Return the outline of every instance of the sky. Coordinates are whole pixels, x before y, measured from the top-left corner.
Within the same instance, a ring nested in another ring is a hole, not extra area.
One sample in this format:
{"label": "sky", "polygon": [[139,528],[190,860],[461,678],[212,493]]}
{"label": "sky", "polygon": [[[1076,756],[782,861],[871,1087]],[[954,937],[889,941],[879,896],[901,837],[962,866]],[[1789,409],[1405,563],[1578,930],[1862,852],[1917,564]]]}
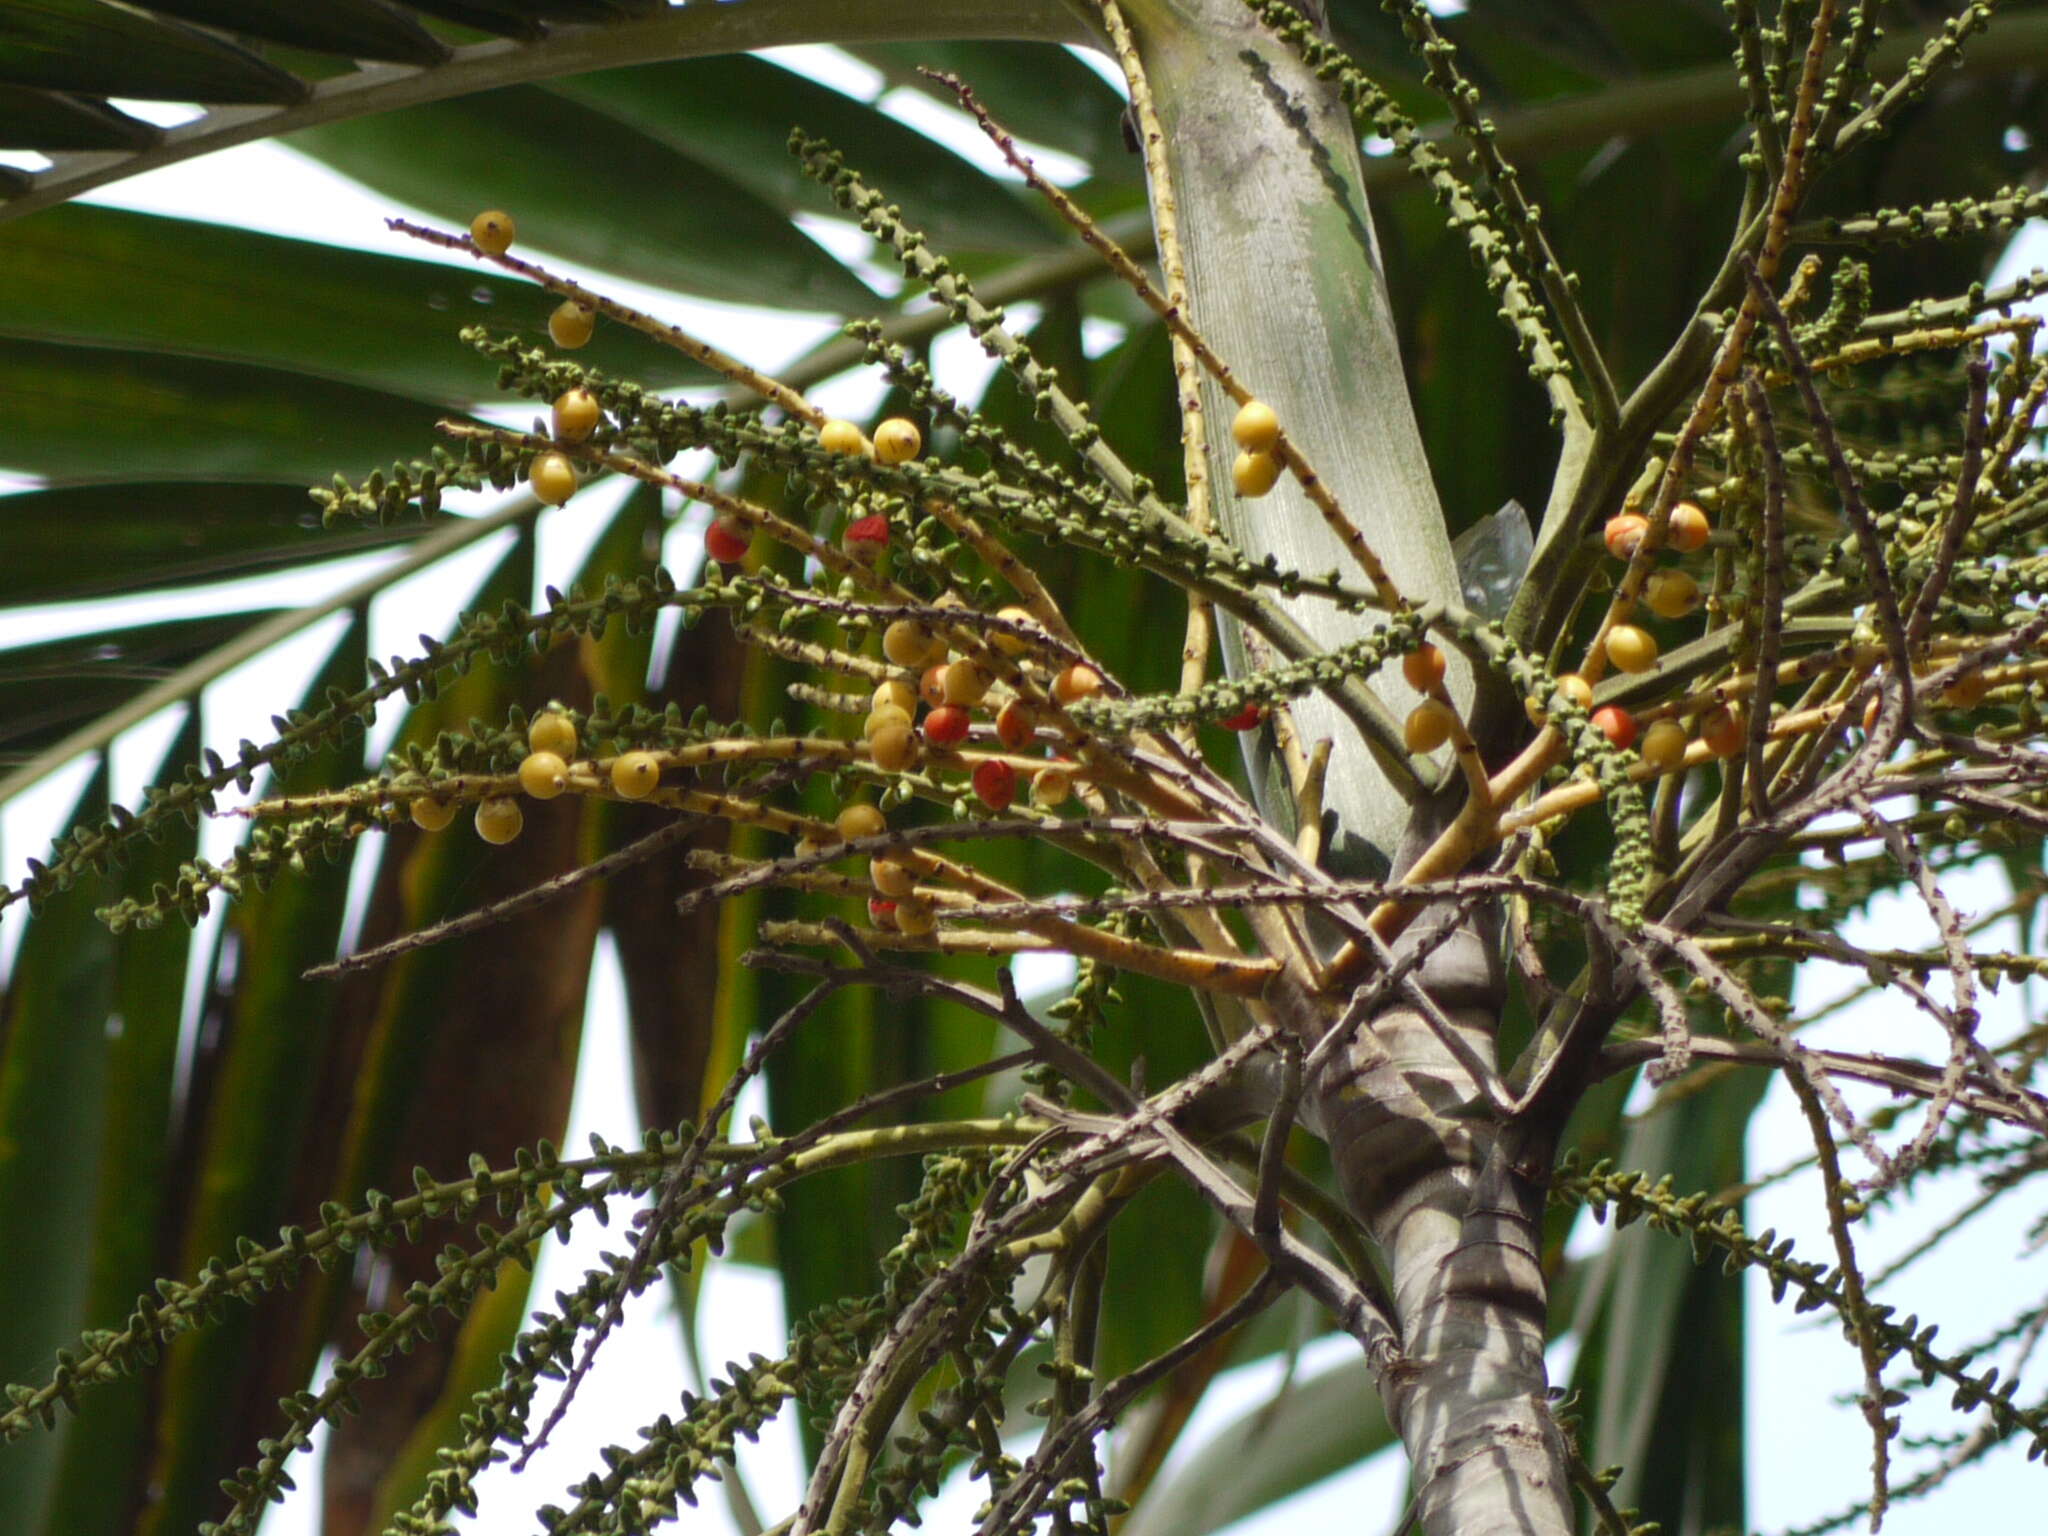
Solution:
{"label": "sky", "polygon": [[[1856,1355],[1833,1328],[1773,1306],[1752,1276],[1752,1328],[1742,1363],[1748,1378],[1752,1526],[1761,1532],[1793,1528],[1856,1498],[1870,1449],[1860,1417],[1837,1399],[1858,1384]],[[422,248],[384,230],[383,217],[402,210],[276,145],[253,145],[114,185],[91,200],[213,218],[228,207],[254,226],[419,258]],[[534,1530],[531,1512],[596,1465],[602,1444],[633,1441],[637,1427],[672,1409],[680,1385],[693,1386],[668,1295],[657,1289],[632,1309],[551,1448],[518,1480],[501,1468],[486,1476],[479,1534]],[[2043,1295],[2043,1259],[2026,1251],[2023,1212],[1991,1223],[1910,1269],[1886,1298],[1945,1322],[1944,1337],[1959,1341]],[[593,1130],[614,1141],[636,1140],[619,969],[607,942],[593,967],[588,1023],[566,1147],[580,1150]],[[1385,1455],[1234,1528],[1234,1536],[1279,1536],[1305,1529],[1392,1530],[1404,1507],[1404,1468]],[[202,701],[206,741],[225,750],[243,735],[263,737],[273,700],[294,695],[336,639],[330,623],[213,685]],[[726,1360],[779,1351],[785,1330],[776,1286],[763,1272],[722,1264],[709,1272],[700,1318],[701,1353],[714,1374]],[[1885,1528],[1902,1536],[2003,1527],[2039,1482],[2010,1449],[1961,1477],[1952,1500],[1897,1509]],[[607,292],[660,313],[675,314],[699,334],[769,367],[808,348],[830,324],[674,300],[605,279]],[[372,610],[372,654],[402,650],[420,630],[444,627],[502,547],[488,542],[384,595]],[[1231,1373],[1205,1403],[1164,1475],[1169,1481],[1231,1424],[1274,1391],[1280,1367],[1270,1362]],[[0,811],[0,863],[11,880],[77,791],[85,764]],[[1784,1179],[1750,1201],[1750,1228],[1775,1227],[1813,1258],[1829,1253],[1812,1174]],[[783,1425],[741,1455],[742,1476],[762,1510],[786,1510],[800,1490],[795,1438]],[[1784,1167],[1808,1151],[1804,1125],[1787,1091],[1775,1087],[1753,1124],[1748,1154],[1753,1171]],[[1970,1192],[1953,1178],[1932,1183],[1865,1237],[1872,1262],[1899,1251]],[[563,582],[583,556],[596,490],[541,519],[539,584]],[[536,1301],[575,1284],[603,1249],[621,1245],[622,1214],[609,1231],[586,1225],[568,1247],[549,1244],[534,1289]],[[1830,1041],[1927,1051],[1911,1020],[1880,1007],[1847,1008],[1824,1028]],[[131,803],[178,722],[170,713],[132,732],[115,748],[115,795]],[[197,605],[313,596],[306,582],[266,578],[190,594],[136,616],[138,622]],[[0,649],[106,622],[103,606],[21,614],[0,622]],[[887,102],[907,123],[981,157],[982,141],[922,97],[898,91]],[[299,1494],[270,1514],[263,1536],[308,1536],[318,1528],[316,1463],[302,1457]],[[876,83],[856,64],[826,49],[784,50],[783,59],[842,89],[867,96]],[[958,338],[943,345],[935,362],[942,381],[971,398],[988,364]],[[879,396],[874,380],[854,378],[813,393],[830,410],[860,417]],[[1879,902],[1862,922],[1890,944],[1926,924],[1913,906]],[[955,1481],[927,1523],[938,1532],[963,1528],[980,1492]],[[2040,999],[2014,987],[1997,994],[1984,1033],[2002,1036]],[[701,518],[680,522],[666,551],[681,580],[697,563]],[[1347,1347],[1323,1342],[1303,1355],[1296,1381],[1352,1366]],[[2004,265],[2013,270],[2048,263],[2048,235],[2038,224]],[[733,1529],[714,1495],[681,1528],[711,1536]],[[1797,1002],[1806,1005],[1855,980],[1811,967]],[[390,556],[372,555],[328,569],[314,583],[329,591]],[[1989,874],[1955,896],[1980,910],[2002,899]],[[1582,1222],[1573,1251],[1596,1254],[1605,1231]],[[0,918],[0,966],[9,958],[20,924]],[[205,851],[224,855],[235,829],[216,824]],[[1567,1339],[1553,1353],[1554,1376],[1563,1377],[1573,1347]],[[367,893],[370,860],[359,860],[356,891]],[[1231,1439],[1224,1454],[1242,1457],[1256,1447]],[[2012,935],[2015,948],[2041,943],[2042,935]]]}

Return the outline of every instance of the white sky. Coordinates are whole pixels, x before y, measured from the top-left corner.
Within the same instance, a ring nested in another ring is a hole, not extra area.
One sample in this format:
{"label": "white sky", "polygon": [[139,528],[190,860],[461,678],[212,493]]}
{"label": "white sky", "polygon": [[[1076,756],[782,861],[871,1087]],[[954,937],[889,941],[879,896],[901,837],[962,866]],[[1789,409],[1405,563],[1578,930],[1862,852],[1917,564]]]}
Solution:
{"label": "white sky", "polygon": [[[1859,1415],[1835,1400],[1858,1384],[1856,1355],[1834,1330],[1771,1305],[1753,1278],[1749,1374],[1752,1526],[1765,1532],[1800,1524],[1859,1496],[1869,1447]],[[438,254],[384,230],[390,203],[275,145],[253,145],[114,185],[92,200],[116,205],[255,221],[256,227],[414,257]],[[522,1480],[497,1469],[485,1478],[484,1513],[472,1528],[489,1536],[535,1529],[531,1513],[597,1464],[602,1444],[634,1442],[636,1428],[672,1407],[686,1376],[674,1317],[664,1291],[651,1293],[632,1311],[549,1449]],[[2023,1254],[2024,1204],[1911,1272],[1885,1297],[1942,1323],[1944,1343],[1960,1343],[2043,1296],[2042,1261]],[[607,940],[598,955],[567,1147],[581,1150],[594,1129],[613,1141],[636,1141],[619,970]],[[1232,1529],[1239,1536],[1289,1536],[1303,1529],[1390,1530],[1404,1506],[1404,1467],[1385,1455]],[[242,735],[262,737],[276,700],[295,696],[337,637],[332,622],[210,688],[203,701],[206,742],[225,752]],[[704,1363],[716,1373],[728,1359],[779,1352],[784,1333],[776,1285],[763,1273],[723,1264],[712,1268],[701,1317]],[[1900,1536],[2007,1527],[2039,1482],[2010,1448],[1961,1478],[1949,1500],[1897,1507],[1885,1527]],[[405,649],[420,630],[442,630],[504,545],[496,539],[391,590],[372,610],[372,654]],[[608,292],[656,311],[680,315],[706,338],[770,367],[810,347],[830,326],[789,316],[678,301],[605,279]],[[0,811],[0,871],[12,881],[76,794],[87,768],[81,763]],[[1783,1183],[1753,1200],[1748,1225],[1794,1237],[1806,1257],[1830,1256],[1812,1175]],[[800,1481],[795,1437],[785,1424],[741,1455],[752,1496],[771,1520],[796,1500]],[[1210,1395],[1167,1471],[1199,1454],[1209,1435],[1274,1390],[1277,1365],[1235,1371]],[[259,577],[137,609],[136,620],[317,596],[304,578]],[[540,584],[565,582],[584,553],[595,493],[542,519]],[[1751,1168],[1779,1167],[1807,1149],[1804,1125],[1786,1091],[1776,1087],[1751,1128]],[[1924,1189],[1901,1213],[1866,1235],[1868,1261],[1898,1250],[1970,1191],[1952,1178]],[[600,1251],[622,1241],[617,1224],[608,1231],[586,1226],[568,1248],[550,1242],[533,1290],[534,1305],[575,1284]],[[131,802],[178,722],[170,713],[127,735],[115,749],[116,795]],[[0,648],[106,623],[104,604],[24,612],[0,621]],[[294,1466],[301,1491],[267,1518],[263,1536],[310,1536],[317,1528],[317,1462]],[[886,103],[913,126],[981,155],[981,140],[915,93],[894,92]],[[856,95],[872,93],[872,75],[834,50],[795,49],[778,57]],[[963,337],[942,344],[936,360],[941,380],[970,397],[986,362]],[[1901,1026],[1877,1009],[1854,1008],[1828,1026],[1830,1039],[1867,1042]],[[927,1522],[938,1532],[966,1528],[980,1493],[955,1479]],[[880,394],[873,380],[853,378],[816,393],[833,410],[862,415]],[[1925,920],[1906,904],[1877,907],[1867,925],[1893,944]],[[1995,998],[1983,1034],[1994,1040],[2016,1028],[2023,991],[2009,987]],[[714,1536],[732,1529],[714,1488],[681,1528]],[[669,539],[668,560],[682,572],[695,565],[701,520],[688,520]],[[391,555],[369,555],[335,565],[311,585],[333,591]],[[2038,224],[2001,275],[2048,262],[2048,236]],[[1344,1346],[1318,1345],[1302,1365],[1306,1376],[1343,1358]],[[1802,977],[1801,1004],[1843,983],[1818,972]],[[0,918],[0,966],[10,959],[20,923]],[[1987,886],[1954,893],[1963,905],[1990,906],[2000,892]],[[224,855],[233,829],[210,829],[208,855]],[[1569,1340],[1552,1361],[1558,1375],[1568,1368]],[[1574,1249],[1598,1247],[1599,1235],[1582,1231]],[[372,738],[380,751],[395,720]],[[367,859],[355,883],[367,890]]]}

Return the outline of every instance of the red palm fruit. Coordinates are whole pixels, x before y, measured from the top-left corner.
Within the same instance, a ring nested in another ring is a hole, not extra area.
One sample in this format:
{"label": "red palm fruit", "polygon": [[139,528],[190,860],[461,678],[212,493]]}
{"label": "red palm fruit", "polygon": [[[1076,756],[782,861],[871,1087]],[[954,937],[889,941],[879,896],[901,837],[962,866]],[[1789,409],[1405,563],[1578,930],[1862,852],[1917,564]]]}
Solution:
{"label": "red palm fruit", "polygon": [[1035,726],[1028,709],[1021,700],[1013,699],[1005,704],[996,717],[995,729],[998,740],[1006,749],[1014,752],[1022,751],[1035,737]]}
{"label": "red palm fruit", "polygon": [[967,710],[959,706],[941,705],[928,713],[923,724],[923,732],[927,742],[936,747],[952,747],[966,739],[970,724],[970,716]]}
{"label": "red palm fruit", "polygon": [[1617,706],[1610,705],[1595,711],[1592,716],[1592,723],[1616,749],[1626,749],[1636,740],[1637,728],[1634,718],[1627,710]]}
{"label": "red palm fruit", "polygon": [[872,563],[887,547],[889,536],[889,526],[886,518],[878,513],[858,518],[846,528],[841,544],[846,553],[866,563]]}
{"label": "red palm fruit", "polygon": [[993,811],[1000,812],[1009,808],[1015,798],[1017,778],[1016,770],[1006,761],[991,758],[977,765],[971,777],[972,786],[977,796]]}
{"label": "red palm fruit", "polygon": [[737,518],[722,518],[713,521],[705,532],[705,549],[710,558],[723,564],[736,564],[742,561],[751,547],[752,537],[751,529]]}
{"label": "red palm fruit", "polygon": [[1626,560],[1632,558],[1648,527],[1647,519],[1635,513],[1622,513],[1610,518],[1604,528],[1604,542],[1610,554],[1617,559]]}

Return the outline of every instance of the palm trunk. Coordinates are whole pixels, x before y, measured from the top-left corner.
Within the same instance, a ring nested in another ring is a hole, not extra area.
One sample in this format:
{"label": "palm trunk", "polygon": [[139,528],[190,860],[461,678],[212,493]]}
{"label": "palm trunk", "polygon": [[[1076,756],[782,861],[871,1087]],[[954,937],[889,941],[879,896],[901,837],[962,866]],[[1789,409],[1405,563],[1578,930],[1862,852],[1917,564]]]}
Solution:
{"label": "palm trunk", "polygon": [[[1388,1268],[1407,1361],[1381,1384],[1389,1415],[1410,1453],[1421,1530],[1431,1536],[1565,1536],[1574,1529],[1565,1444],[1546,1407],[1546,1288],[1539,1260],[1542,1188],[1514,1166],[1471,1078],[1416,1007],[1398,1006],[1374,1018],[1369,1042],[1353,1047],[1313,1089],[1320,1128],[1329,1141],[1345,1201],[1372,1233]],[[1453,934],[1418,971],[1423,991],[1481,1059],[1491,1064],[1502,989],[1492,925],[1479,922]],[[1404,944],[1426,941],[1412,930]]]}
{"label": "palm trunk", "polygon": [[[1274,409],[1412,601],[1457,597],[1455,562],[1410,405],[1360,173],[1356,133],[1336,96],[1260,28],[1239,0],[1125,0],[1160,115],[1183,240],[1193,321],[1241,379]],[[1413,1462],[1421,1528],[1429,1536],[1565,1536],[1574,1529],[1565,1446],[1545,1407],[1545,1288],[1538,1260],[1541,1189],[1510,1166],[1471,1079],[1420,1012],[1403,1005],[1383,1011],[1362,1041],[1310,1087],[1312,1117],[1329,1142],[1347,1202],[1376,1238],[1391,1274],[1406,1358],[1381,1388]],[[1334,740],[1325,806],[1335,819],[1326,857],[1349,872],[1390,867],[1441,819],[1442,805],[1410,804],[1334,710],[1312,699],[1296,709],[1305,736]],[[1492,924],[1480,921],[1441,945],[1418,973],[1425,991],[1483,1059],[1491,1062],[1503,990]],[[1345,567],[1346,557],[1313,508],[1289,485],[1258,503],[1238,503],[1217,486],[1223,526],[1249,551],[1307,571]],[[1339,646],[1374,623],[1304,599],[1290,605],[1294,617],[1324,646]],[[1231,404],[1212,388],[1205,403],[1211,463],[1229,463]],[[1414,702],[1396,674],[1373,680],[1397,716]],[[1454,656],[1453,694],[1469,702],[1471,678]]]}

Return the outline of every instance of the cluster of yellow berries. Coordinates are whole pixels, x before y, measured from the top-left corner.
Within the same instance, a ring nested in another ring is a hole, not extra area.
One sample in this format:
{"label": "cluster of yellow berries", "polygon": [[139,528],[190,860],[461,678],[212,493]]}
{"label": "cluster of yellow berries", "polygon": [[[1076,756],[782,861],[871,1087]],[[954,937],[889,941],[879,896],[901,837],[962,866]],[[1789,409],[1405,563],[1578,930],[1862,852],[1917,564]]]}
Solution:
{"label": "cluster of yellow berries", "polygon": [[[527,732],[528,752],[516,772],[522,792],[537,800],[554,799],[572,788],[572,769],[595,785],[599,780],[597,767],[578,762],[579,739],[574,723],[559,711],[549,710],[534,717]],[[608,779],[614,792],[628,800],[645,799],[660,785],[661,763],[655,753],[631,750],[611,760]],[[492,796],[478,803],[474,818],[476,831],[487,842],[500,845],[512,842],[523,830],[523,813],[516,797]],[[409,811],[412,822],[425,831],[440,831],[452,823],[457,808],[453,803],[433,796],[412,799]]]}
{"label": "cluster of yellow berries", "polygon": [[[574,462],[561,452],[549,451],[537,455],[528,468],[529,489],[544,505],[564,505],[578,489],[579,479]],[[581,443],[593,433],[603,416],[598,401],[587,389],[573,388],[558,398],[553,405],[553,436],[560,442]],[[595,333],[597,310],[573,299],[564,301],[549,317],[548,330],[555,345],[564,350],[575,350],[588,344]],[[516,225],[510,213],[494,209],[477,214],[470,224],[470,241],[478,250],[490,255],[504,255],[516,239]],[[517,835],[519,827],[515,820],[501,842]]]}
{"label": "cluster of yellow berries", "polygon": [[[996,681],[985,664],[971,657],[951,658],[945,638],[922,619],[900,619],[888,625],[883,634],[883,654],[893,664],[919,676],[915,686],[899,677],[878,685],[863,727],[873,763],[885,772],[902,772],[914,765],[923,747],[953,748],[968,738],[975,710],[984,705]],[[1037,725],[1025,701],[1012,696],[996,711],[993,728],[998,741],[1008,752],[1021,752],[1037,740]],[[1006,762],[991,759],[978,765],[973,776],[974,791],[991,810],[1005,810],[1016,795],[1016,769]],[[1052,679],[1051,692],[1064,705],[1099,695],[1103,680],[1092,667],[1078,663],[1065,667]],[[1067,771],[1049,765],[1030,776],[1032,802],[1047,809],[1064,802],[1072,792],[1072,779]],[[1007,655],[1022,655],[1029,642],[1012,629],[994,632],[992,643]],[[996,615],[1003,624],[1026,630],[1037,627],[1026,609],[1009,606]],[[919,704],[926,707],[921,724],[916,720]]]}
{"label": "cluster of yellow berries", "polygon": [[1249,498],[1263,497],[1277,485],[1282,466],[1274,451],[1282,434],[1278,417],[1268,405],[1254,399],[1246,401],[1234,416],[1232,434],[1240,450],[1233,463],[1233,484],[1239,495]]}
{"label": "cluster of yellow berries", "polygon": [[[922,618],[905,618],[887,625],[882,640],[885,658],[918,679],[890,678],[876,687],[862,728],[871,762],[886,774],[913,769],[927,748],[950,749],[967,740],[977,711],[987,708],[996,681],[986,664],[970,656],[952,656],[946,638]],[[1022,769],[1001,756],[978,761],[969,778],[974,795],[993,813],[1007,811],[1023,787],[1034,806],[1050,810],[1068,801],[1074,790],[1074,769],[1055,760]],[[868,907],[872,922],[914,936],[929,932],[937,920],[928,903],[914,894],[914,870],[903,858],[885,853],[871,860],[869,874],[875,893]],[[1039,742],[1038,722],[1029,704],[1012,695],[994,711],[993,732],[1004,752],[1021,755]],[[1012,606],[999,610],[990,642],[1007,656],[1023,656],[1038,625],[1026,609]],[[1061,668],[1050,680],[1050,694],[1064,706],[1100,695],[1103,677],[1087,664],[1074,663]],[[886,829],[877,810],[861,804],[842,812],[838,824],[842,837],[876,835]]]}
{"label": "cluster of yellow berries", "polygon": [[[596,309],[572,299],[564,301],[550,316],[548,327],[551,338],[563,350],[574,350],[587,345],[595,333]],[[471,243],[479,250],[490,255],[505,255],[516,239],[516,224],[511,215],[501,210],[493,209],[477,214],[470,224]]]}
{"label": "cluster of yellow berries", "polygon": [[901,464],[915,459],[922,450],[922,436],[916,424],[903,417],[885,419],[877,426],[872,440],[853,422],[835,418],[825,420],[819,427],[819,444],[829,452],[852,457],[868,458],[887,464]]}
{"label": "cluster of yellow berries", "polygon": [[[1455,735],[1458,716],[1443,696],[1444,658],[1436,647],[1425,642],[1403,658],[1403,675],[1412,689],[1428,696],[1409,714],[1404,725],[1404,743],[1412,753],[1432,753]],[[1619,751],[1638,744],[1642,760],[1656,773],[1670,772],[1682,766],[1692,738],[1678,718],[1660,718],[1641,731],[1630,711],[1611,704],[1592,712],[1592,722]],[[1651,572],[1642,591],[1645,605],[1660,618],[1677,621],[1699,609],[1704,598],[1696,578],[1673,566]],[[1655,636],[1637,624],[1617,623],[1608,628],[1601,647],[1605,658],[1617,671],[1633,675],[1650,672],[1657,666],[1659,649]],[[1740,750],[1747,735],[1739,707],[1717,706],[1701,717],[1698,737],[1713,755],[1726,757]],[[1675,505],[1666,526],[1666,546],[1682,554],[1696,553],[1707,545],[1712,528],[1705,512],[1692,502]],[[1627,511],[1611,519],[1604,530],[1605,545],[1615,559],[1626,562],[1634,557],[1649,526],[1646,517]],[[1593,686],[1577,672],[1558,676],[1553,693],[1586,709],[1592,709]],[[1531,722],[1541,725],[1547,717],[1545,702],[1531,698],[1527,706]]]}
{"label": "cluster of yellow berries", "polygon": [[[1659,774],[1681,768],[1693,738],[1679,718],[1660,718],[1642,729],[1630,711],[1611,704],[1593,712],[1592,722],[1619,751],[1636,745],[1645,764]],[[1666,567],[1650,572],[1642,590],[1642,601],[1656,617],[1675,621],[1691,616],[1705,601],[1698,581],[1682,568]],[[1660,649],[1654,635],[1639,625],[1623,622],[1609,626],[1602,645],[1604,657],[1617,671],[1635,676],[1655,670]],[[1700,717],[1698,738],[1714,757],[1727,757],[1740,750],[1746,737],[1744,717],[1738,706],[1716,706]],[[1664,546],[1682,555],[1702,551],[1710,539],[1711,523],[1705,511],[1690,501],[1673,506],[1666,524]],[[1625,511],[1608,520],[1602,538],[1609,555],[1625,564],[1634,558],[1650,526],[1646,517]],[[1593,689],[1584,678],[1574,673],[1559,676],[1554,692],[1584,708],[1591,708]],[[1544,712],[1539,701],[1530,700],[1530,718],[1541,724]]]}
{"label": "cluster of yellow berries", "polygon": [[[1593,713],[1593,723],[1616,749],[1625,750],[1640,739],[1639,752],[1645,763],[1658,774],[1682,767],[1691,738],[1679,719],[1661,718],[1642,730],[1630,712],[1618,706],[1607,706]],[[1648,573],[1641,599],[1656,617],[1676,621],[1695,613],[1704,600],[1698,581],[1684,569],[1668,566]],[[1653,671],[1660,655],[1656,638],[1641,626],[1627,622],[1610,625],[1602,645],[1606,660],[1620,672],[1635,675]],[[1682,555],[1698,553],[1708,544],[1712,523],[1699,505],[1683,500],[1672,508],[1666,521],[1664,546]],[[1740,750],[1747,732],[1739,708],[1717,706],[1700,718],[1699,738],[1714,756],[1726,757]],[[1650,526],[1646,516],[1625,511],[1607,521],[1602,539],[1611,557],[1625,564],[1634,558]],[[1585,706],[1590,704],[1592,690],[1575,674],[1559,680],[1559,689]]]}

